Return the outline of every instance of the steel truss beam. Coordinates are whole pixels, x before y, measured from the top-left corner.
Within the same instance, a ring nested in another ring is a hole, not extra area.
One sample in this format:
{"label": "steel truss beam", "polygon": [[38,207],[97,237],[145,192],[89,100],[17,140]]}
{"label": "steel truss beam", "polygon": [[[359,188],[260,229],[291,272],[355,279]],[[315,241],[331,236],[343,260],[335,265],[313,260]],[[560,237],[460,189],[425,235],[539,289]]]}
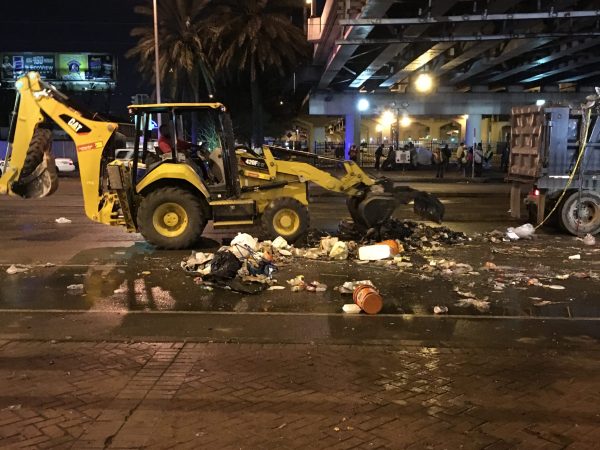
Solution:
{"label": "steel truss beam", "polygon": [[600,18],[600,10],[564,11],[556,12],[551,10],[547,12],[523,13],[484,14],[474,15],[464,15],[448,16],[401,18],[369,18],[343,19],[339,21],[340,25],[345,26],[354,26],[358,25],[362,26],[393,25],[421,25],[451,23],[478,22],[505,20],[534,20],[557,19],[574,19],[594,17]]}

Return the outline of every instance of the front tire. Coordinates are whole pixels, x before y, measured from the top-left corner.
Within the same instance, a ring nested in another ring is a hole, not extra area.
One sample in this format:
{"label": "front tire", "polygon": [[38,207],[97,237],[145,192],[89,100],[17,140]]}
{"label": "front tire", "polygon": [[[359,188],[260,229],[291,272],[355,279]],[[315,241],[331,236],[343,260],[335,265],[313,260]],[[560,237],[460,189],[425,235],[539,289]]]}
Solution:
{"label": "front tire", "polygon": [[308,230],[309,224],[309,215],[306,206],[295,199],[290,197],[284,197],[273,200],[267,207],[263,213],[262,218],[262,228],[265,235],[271,238],[275,238],[279,235],[291,243],[295,241]]}
{"label": "front tire", "polygon": [[560,224],[562,228],[573,235],[588,234],[596,234],[600,232],[600,195],[594,192],[589,191],[581,193],[581,218],[578,217],[579,192],[575,192],[568,197],[563,203],[560,210]]}
{"label": "front tire", "polygon": [[137,212],[137,223],[140,232],[148,242],[162,249],[185,249],[190,247],[198,241],[202,234],[207,220],[203,212],[201,200],[196,196],[185,189],[173,187],[155,189],[143,198]]}

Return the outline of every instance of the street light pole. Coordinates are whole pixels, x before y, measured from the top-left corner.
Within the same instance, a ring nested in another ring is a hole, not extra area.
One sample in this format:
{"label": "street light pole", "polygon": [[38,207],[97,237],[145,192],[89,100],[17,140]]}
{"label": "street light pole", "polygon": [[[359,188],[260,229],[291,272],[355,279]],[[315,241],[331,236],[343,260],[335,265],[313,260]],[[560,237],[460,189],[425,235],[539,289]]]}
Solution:
{"label": "street light pole", "polygon": [[155,71],[156,91],[157,103],[161,103],[160,75],[159,72],[159,55],[158,32],[158,21],[157,4],[157,0],[153,0],[153,5],[154,27],[154,39],[155,61]]}

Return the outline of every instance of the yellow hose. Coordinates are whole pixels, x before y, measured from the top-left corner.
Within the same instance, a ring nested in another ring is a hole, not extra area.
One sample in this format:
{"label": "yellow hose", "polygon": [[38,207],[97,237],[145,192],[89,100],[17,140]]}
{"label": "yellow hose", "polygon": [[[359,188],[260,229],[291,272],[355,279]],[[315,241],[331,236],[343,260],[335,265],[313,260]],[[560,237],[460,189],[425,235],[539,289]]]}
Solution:
{"label": "yellow hose", "polygon": [[585,153],[585,149],[588,143],[587,139],[591,117],[591,108],[587,108],[585,128],[583,135],[583,139],[581,139],[581,146],[579,150],[579,154],[574,167],[570,175],[566,185],[551,211],[547,214],[543,220],[535,228],[536,230],[541,227],[554,212],[558,207],[563,198],[571,184],[577,171],[583,156]]}

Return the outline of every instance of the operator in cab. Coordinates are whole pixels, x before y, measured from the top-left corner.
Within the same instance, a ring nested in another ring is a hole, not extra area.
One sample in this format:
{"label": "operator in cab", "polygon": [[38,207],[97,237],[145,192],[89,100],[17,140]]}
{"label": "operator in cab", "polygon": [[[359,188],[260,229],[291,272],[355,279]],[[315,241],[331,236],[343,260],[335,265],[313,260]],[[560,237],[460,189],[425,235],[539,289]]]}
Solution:
{"label": "operator in cab", "polygon": [[[173,148],[173,140],[172,136],[171,127],[167,124],[162,124],[159,128],[159,132],[160,136],[158,142],[158,148],[163,158],[171,156]],[[183,140],[177,139],[177,147],[178,151],[183,151],[192,149],[192,144],[188,142]]]}

